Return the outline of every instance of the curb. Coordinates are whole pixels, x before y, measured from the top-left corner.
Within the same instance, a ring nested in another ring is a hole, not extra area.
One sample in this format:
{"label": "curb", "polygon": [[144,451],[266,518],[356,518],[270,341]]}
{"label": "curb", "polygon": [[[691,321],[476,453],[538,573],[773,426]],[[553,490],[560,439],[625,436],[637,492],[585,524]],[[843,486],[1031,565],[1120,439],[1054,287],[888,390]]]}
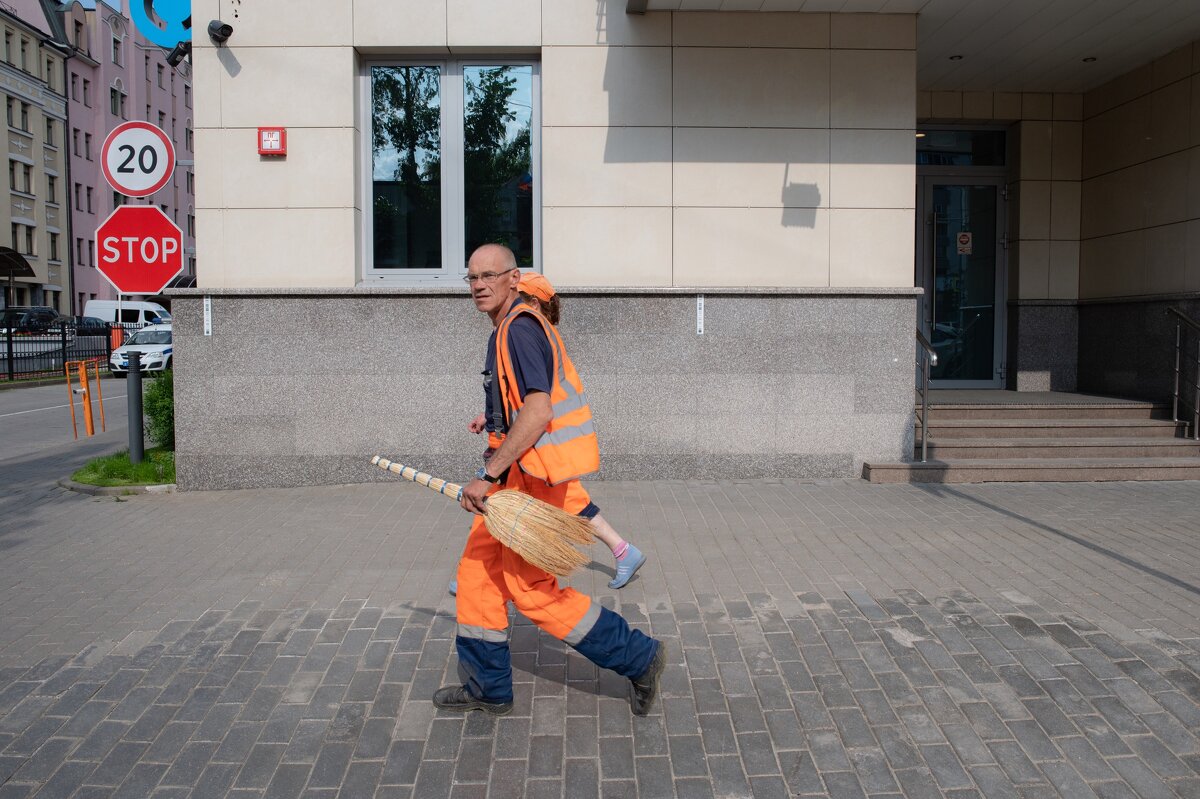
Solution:
{"label": "curb", "polygon": [[125,496],[143,494],[163,494],[176,492],[176,484],[139,485],[106,487],[83,484],[65,478],[58,480],[58,485],[66,489],[80,493],[95,496]]}

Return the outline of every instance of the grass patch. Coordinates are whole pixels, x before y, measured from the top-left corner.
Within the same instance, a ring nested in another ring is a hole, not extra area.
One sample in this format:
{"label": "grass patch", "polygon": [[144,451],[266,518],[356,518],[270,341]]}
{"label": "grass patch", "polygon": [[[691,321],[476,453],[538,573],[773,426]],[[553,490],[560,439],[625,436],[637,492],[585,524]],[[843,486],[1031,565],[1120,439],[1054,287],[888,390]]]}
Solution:
{"label": "grass patch", "polygon": [[174,452],[160,447],[146,449],[143,461],[138,465],[131,464],[127,450],[119,453],[94,459],[70,476],[72,480],[79,483],[98,486],[125,486],[166,484],[175,483],[175,463]]}

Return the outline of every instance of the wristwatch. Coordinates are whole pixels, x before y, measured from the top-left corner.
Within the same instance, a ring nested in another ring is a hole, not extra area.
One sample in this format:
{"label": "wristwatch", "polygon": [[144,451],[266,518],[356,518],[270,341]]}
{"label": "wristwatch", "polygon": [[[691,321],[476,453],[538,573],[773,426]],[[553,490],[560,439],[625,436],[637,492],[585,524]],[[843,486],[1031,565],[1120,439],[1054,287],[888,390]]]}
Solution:
{"label": "wristwatch", "polygon": [[485,467],[481,466],[476,473],[475,477],[490,483],[497,484],[499,483],[500,479],[499,477],[494,477],[487,473]]}

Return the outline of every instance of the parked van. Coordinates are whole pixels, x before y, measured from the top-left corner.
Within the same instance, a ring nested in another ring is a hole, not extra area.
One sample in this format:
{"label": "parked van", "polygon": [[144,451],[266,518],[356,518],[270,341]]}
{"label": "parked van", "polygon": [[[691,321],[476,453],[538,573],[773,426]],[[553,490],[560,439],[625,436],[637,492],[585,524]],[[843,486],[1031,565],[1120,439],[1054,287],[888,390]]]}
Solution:
{"label": "parked van", "polygon": [[118,302],[114,300],[87,300],[82,315],[100,319],[108,323],[143,326],[150,324],[170,324],[172,320],[170,313],[162,306],[154,302],[140,301],[121,301],[119,305],[120,309],[120,319],[117,318]]}

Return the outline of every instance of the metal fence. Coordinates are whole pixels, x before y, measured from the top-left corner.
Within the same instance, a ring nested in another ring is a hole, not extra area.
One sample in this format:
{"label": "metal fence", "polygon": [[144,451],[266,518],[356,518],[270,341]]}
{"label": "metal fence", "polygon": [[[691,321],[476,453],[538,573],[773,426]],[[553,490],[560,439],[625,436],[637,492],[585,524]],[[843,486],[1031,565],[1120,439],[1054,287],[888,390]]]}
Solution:
{"label": "metal fence", "polygon": [[56,324],[41,330],[23,330],[19,328],[0,329],[0,381],[63,376],[65,362],[96,358],[103,359],[106,369],[111,350],[141,326],[132,324],[83,325],[69,322],[65,324]]}

